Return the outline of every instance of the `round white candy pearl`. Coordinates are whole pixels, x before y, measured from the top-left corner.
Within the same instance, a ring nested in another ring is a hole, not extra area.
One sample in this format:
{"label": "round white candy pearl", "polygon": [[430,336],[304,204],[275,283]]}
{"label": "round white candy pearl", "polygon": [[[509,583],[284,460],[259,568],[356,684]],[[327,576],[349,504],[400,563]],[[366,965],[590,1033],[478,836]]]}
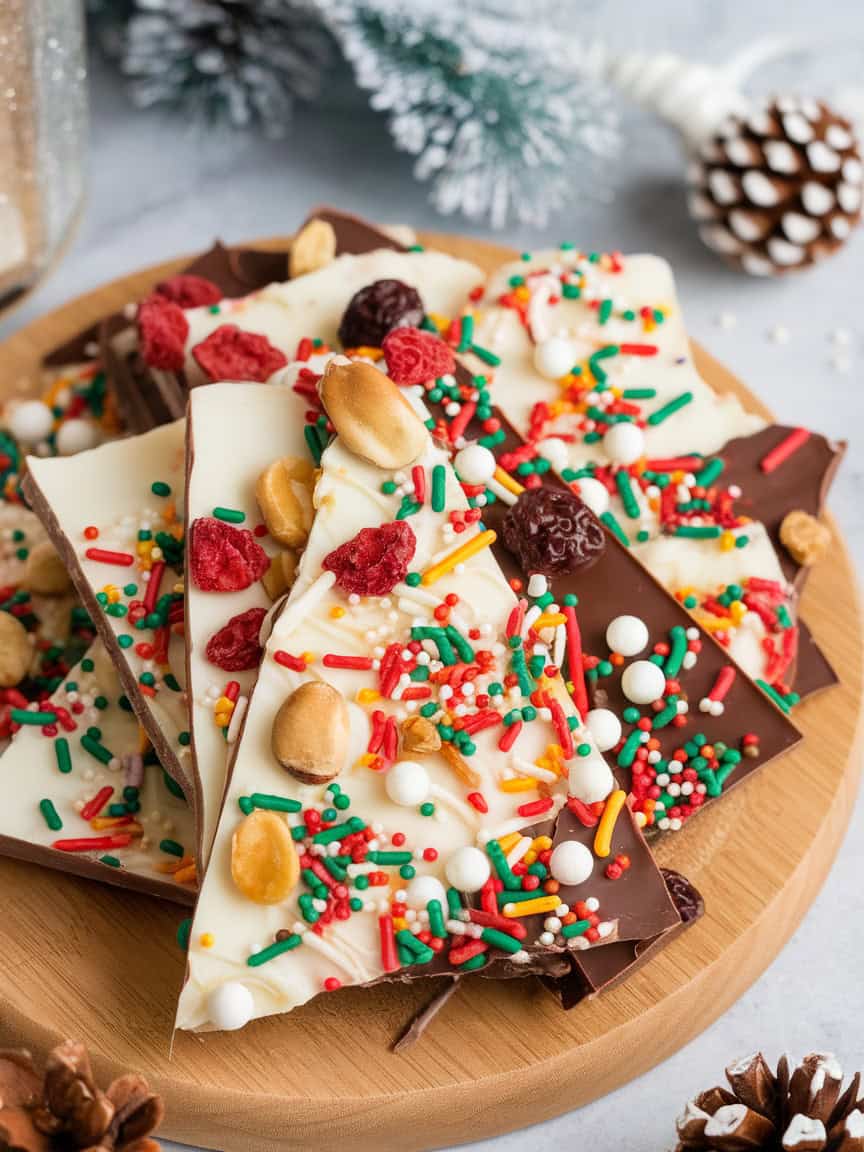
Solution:
{"label": "round white candy pearl", "polygon": [[385,775],[385,789],[392,802],[401,806],[416,806],[421,804],[428,798],[430,787],[430,780],[426,769],[422,764],[408,760],[395,762]]}
{"label": "round white candy pearl", "polygon": [[425,908],[430,901],[437,900],[442,904],[442,909],[446,909],[446,891],[443,885],[437,877],[429,875],[420,875],[414,877],[408,885],[405,898],[408,905],[415,908]]}
{"label": "round white candy pearl", "polygon": [[244,985],[238,982],[228,982],[213,990],[208,997],[208,1012],[210,1020],[218,1030],[236,1030],[245,1026],[252,1018],[254,1011],[254,1002],[251,991]]}
{"label": "round white candy pearl", "polygon": [[611,651],[625,657],[632,657],[643,651],[648,644],[649,636],[647,627],[641,618],[631,615],[620,615],[612,620],[606,629],[606,641]]}
{"label": "round white candy pearl", "polygon": [[586,717],[586,723],[589,731],[600,751],[605,752],[615,747],[621,737],[622,727],[618,716],[611,709],[597,708],[589,711]]}
{"label": "round white candy pearl", "polygon": [[44,439],[50,434],[53,424],[53,416],[50,408],[40,400],[31,400],[22,402],[14,407],[8,422],[8,428],[14,438],[24,444],[30,445],[35,444]]}
{"label": "round white candy pearl", "polygon": [[557,437],[549,437],[539,442],[536,446],[539,455],[548,461],[555,470],[562,471],[568,464],[568,447],[564,440]]}
{"label": "round white candy pearl", "polygon": [[571,763],[568,776],[568,793],[587,804],[603,801],[615,787],[615,781],[610,768],[599,755],[582,758],[578,758]]}
{"label": "round white candy pearl", "polygon": [[641,429],[631,422],[622,422],[613,425],[605,434],[603,440],[603,447],[606,454],[613,463],[625,466],[634,463],[644,454],[644,435]]}
{"label": "round white candy pearl", "polygon": [[638,660],[629,665],[624,671],[621,682],[622,689],[626,697],[635,704],[643,705],[650,704],[661,698],[665,690],[666,680],[662,670],[656,664],[646,660]]}
{"label": "round white candy pearl", "polygon": [[610,498],[608,490],[600,481],[590,477],[578,479],[578,495],[594,514],[599,517],[609,510],[610,504]]}
{"label": "round white candy pearl", "polygon": [[480,849],[470,846],[464,846],[451,853],[446,862],[445,873],[449,884],[460,892],[475,892],[481,889],[490,876],[490,865],[487,856]]}
{"label": "round white candy pearl", "polygon": [[455,457],[454,462],[456,470],[461,480],[465,483],[473,485],[485,484],[492,478],[497,466],[494,454],[487,448],[477,443],[468,445],[460,450]]}
{"label": "round white candy pearl", "polygon": [[556,380],[568,374],[574,365],[576,354],[573,344],[568,339],[561,337],[551,337],[536,345],[534,352],[534,365],[538,373],[546,379]]}
{"label": "round white candy pearl", "polygon": [[553,878],[566,885],[580,885],[592,875],[594,860],[591,851],[579,841],[573,840],[560,842],[554,849],[549,862],[550,870]]}
{"label": "round white candy pearl", "polygon": [[95,446],[97,441],[97,434],[95,426],[88,421],[80,419],[71,419],[61,424],[55,438],[56,449],[60,456],[70,456],[89,449]]}

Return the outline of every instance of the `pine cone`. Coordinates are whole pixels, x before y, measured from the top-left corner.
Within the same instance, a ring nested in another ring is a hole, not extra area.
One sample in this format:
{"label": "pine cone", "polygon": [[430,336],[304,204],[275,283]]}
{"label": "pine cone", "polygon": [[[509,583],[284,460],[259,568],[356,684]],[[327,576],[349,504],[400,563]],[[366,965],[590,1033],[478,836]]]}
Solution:
{"label": "pine cone", "polygon": [[692,187],[688,205],[705,243],[728,261],[753,275],[765,276],[806,267],[838,250],[861,217],[863,181],[860,151],[850,123],[822,102],[780,97],[764,109],[746,118],[730,118],[718,134],[701,148],[689,174]]}
{"label": "pine cone", "polygon": [[88,1152],[159,1152],[160,1145],[147,1135],[161,1123],[163,1109],[160,1098],[150,1093],[146,1080],[132,1073],[116,1079],[103,1093],[95,1082],[86,1048],[78,1042],[67,1041],[52,1052],[46,1062],[44,1076],[39,1076],[28,1053],[0,1053],[0,1152],[72,1152],[79,1149]]}
{"label": "pine cone", "polygon": [[716,1087],[700,1094],[687,1105],[676,1123],[679,1141],[674,1152],[864,1152],[864,1100],[859,1100],[860,1073],[856,1073],[845,1092],[841,1093],[843,1072],[834,1055],[813,1053],[791,1072],[787,1057],[781,1058],[775,1075],[760,1053],[731,1064],[725,1071],[730,1088]]}

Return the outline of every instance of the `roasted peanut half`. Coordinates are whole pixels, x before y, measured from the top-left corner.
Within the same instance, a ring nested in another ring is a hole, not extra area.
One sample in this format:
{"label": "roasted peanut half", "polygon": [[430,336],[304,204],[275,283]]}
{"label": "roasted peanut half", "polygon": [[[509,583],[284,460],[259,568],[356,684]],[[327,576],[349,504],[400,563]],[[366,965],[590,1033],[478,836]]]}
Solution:
{"label": "roasted peanut half", "polygon": [[231,848],[231,873],[235,885],[248,899],[260,904],[275,904],[284,900],[297,884],[300,868],[297,852],[286,821],[277,813],[264,810],[254,810],[245,817],[233,834]]}

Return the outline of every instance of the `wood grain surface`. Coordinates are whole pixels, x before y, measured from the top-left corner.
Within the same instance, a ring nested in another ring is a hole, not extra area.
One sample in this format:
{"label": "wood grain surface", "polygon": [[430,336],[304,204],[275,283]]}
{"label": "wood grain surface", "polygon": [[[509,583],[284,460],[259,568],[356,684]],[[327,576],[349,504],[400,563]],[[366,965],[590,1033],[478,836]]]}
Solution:
{"label": "wood grain surface", "polygon": [[[329,994],[285,1017],[261,1020],[237,1034],[178,1035],[171,1050],[173,1013],[185,963],[174,936],[183,912],[155,900],[6,860],[0,861],[0,884],[5,912],[0,922],[0,1044],[23,1043],[39,1052],[68,1035],[90,1044],[100,1075],[134,1067],[145,1073],[167,1102],[166,1136],[226,1152],[297,1150],[425,1149],[485,1137],[536,1122],[586,1103],[647,1070],[689,1041],[728,1008],[776,957],[818,892],[840,844],[857,788],[860,762],[861,618],[848,556],[834,525],[833,558],[815,571],[805,593],[802,612],[842,677],[842,686],[808,701],[794,712],[806,741],[660,845],[660,862],[685,872],[705,894],[707,915],[624,985],[565,1014],[535,980],[495,982],[469,977],[419,1044],[402,1056],[390,1055],[388,1047],[410,1015],[431,995],[434,985],[422,982]],[[180,260],[119,279],[42,318],[0,346],[3,392],[36,388],[39,355],[105,313],[141,296],[154,281],[181,266]],[[429,236],[427,242],[491,268],[510,252],[460,237]],[[760,413],[765,409],[718,363],[696,347],[697,364],[715,388],[735,391]]]}

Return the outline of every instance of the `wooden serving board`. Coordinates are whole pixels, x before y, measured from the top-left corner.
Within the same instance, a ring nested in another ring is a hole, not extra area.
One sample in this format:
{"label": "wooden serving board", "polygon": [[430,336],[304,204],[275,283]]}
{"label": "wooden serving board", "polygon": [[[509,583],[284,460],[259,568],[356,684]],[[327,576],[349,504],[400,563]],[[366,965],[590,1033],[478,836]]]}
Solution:
{"label": "wooden serving board", "polygon": [[[435,986],[424,982],[329,994],[285,1017],[259,1021],[238,1034],[177,1035],[171,1052],[173,1012],[185,965],[174,935],[183,913],[173,906],[12,861],[0,860],[0,888],[5,909],[0,925],[0,1044],[23,1043],[39,1052],[70,1035],[90,1045],[100,1076],[139,1068],[167,1101],[166,1136],[227,1152],[314,1149],[318,1152],[396,1148],[406,1152],[491,1136],[578,1107],[644,1072],[680,1048],[722,1014],[768,966],[794,931],[827,875],[846,826],[858,784],[862,667],[861,615],[848,556],[834,526],[833,557],[814,572],[804,596],[803,614],[842,677],[843,685],[803,704],[794,714],[806,737],[803,745],[757,775],[659,847],[660,862],[688,874],[705,895],[707,915],[618,990],[567,1013],[533,980],[502,982],[468,978],[419,1044],[401,1057],[389,1054],[389,1044]],[[36,388],[39,355],[111,310],[139,297],[183,262],[177,261],[114,281],[30,325],[0,347],[3,391]],[[429,243],[490,268],[512,255],[506,250],[459,237],[427,237]],[[719,391],[734,390],[756,411],[766,411],[724,368],[697,347],[699,369]]]}

